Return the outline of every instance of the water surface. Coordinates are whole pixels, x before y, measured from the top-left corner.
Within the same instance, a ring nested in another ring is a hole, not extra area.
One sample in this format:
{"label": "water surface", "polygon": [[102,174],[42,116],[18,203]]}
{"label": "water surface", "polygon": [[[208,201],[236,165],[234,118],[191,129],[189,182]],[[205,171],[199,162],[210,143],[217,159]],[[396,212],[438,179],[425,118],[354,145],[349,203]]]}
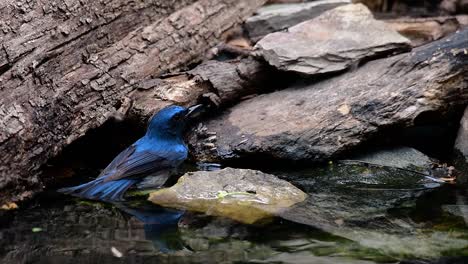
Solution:
{"label": "water surface", "polygon": [[128,203],[115,205],[86,201],[69,197],[50,191],[43,194],[34,201],[16,211],[2,212],[0,225],[0,263],[242,263],[468,263],[468,230],[466,220],[468,209],[466,205],[468,195],[464,188],[438,183],[426,178],[420,174],[391,168],[335,164],[320,168],[274,173],[287,179],[310,195],[307,200],[266,223],[251,226],[237,223],[232,220],[161,208],[144,201],[144,197],[130,198]]}

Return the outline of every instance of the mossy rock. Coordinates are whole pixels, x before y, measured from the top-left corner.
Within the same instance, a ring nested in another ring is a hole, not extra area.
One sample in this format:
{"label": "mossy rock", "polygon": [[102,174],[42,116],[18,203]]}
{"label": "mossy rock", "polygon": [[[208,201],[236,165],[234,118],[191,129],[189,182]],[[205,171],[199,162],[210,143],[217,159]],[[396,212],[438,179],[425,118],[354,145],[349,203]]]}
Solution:
{"label": "mossy rock", "polygon": [[288,182],[280,179],[273,175],[254,170],[226,168],[225,169],[216,171],[208,171],[190,172],[181,177],[177,183],[170,188],[158,190],[150,194],[149,200],[158,205],[206,213],[206,214],[227,217],[243,223],[251,224],[260,222],[268,219],[276,215],[295,204],[304,201],[308,195]]}

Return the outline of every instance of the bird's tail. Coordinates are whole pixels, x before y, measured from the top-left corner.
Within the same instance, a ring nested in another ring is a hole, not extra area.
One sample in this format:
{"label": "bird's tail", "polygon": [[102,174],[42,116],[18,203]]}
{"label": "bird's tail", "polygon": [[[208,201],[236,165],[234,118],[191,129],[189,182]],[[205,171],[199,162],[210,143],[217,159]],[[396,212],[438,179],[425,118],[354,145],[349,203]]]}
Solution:
{"label": "bird's tail", "polygon": [[93,200],[114,201],[120,201],[124,200],[123,195],[127,189],[133,185],[137,181],[132,179],[124,179],[113,181],[104,182],[105,177],[101,177],[94,180],[84,184],[72,187],[64,188],[57,190],[57,191],[65,194],[69,194],[77,197],[89,199]]}

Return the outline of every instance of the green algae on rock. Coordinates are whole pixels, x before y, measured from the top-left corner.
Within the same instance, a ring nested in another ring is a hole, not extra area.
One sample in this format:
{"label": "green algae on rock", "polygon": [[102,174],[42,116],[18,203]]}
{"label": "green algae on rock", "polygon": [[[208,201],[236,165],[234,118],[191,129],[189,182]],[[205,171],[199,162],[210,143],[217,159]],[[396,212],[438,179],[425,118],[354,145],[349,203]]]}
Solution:
{"label": "green algae on rock", "polygon": [[165,189],[158,190],[150,194],[149,200],[156,204],[163,206],[171,207],[205,213],[209,215],[224,216],[248,224],[258,223],[262,220],[266,220],[297,203],[304,201],[307,196],[305,193],[291,184],[272,175],[253,170],[226,168],[225,169],[216,171],[208,171],[190,172],[181,177],[177,183],[173,187]]}

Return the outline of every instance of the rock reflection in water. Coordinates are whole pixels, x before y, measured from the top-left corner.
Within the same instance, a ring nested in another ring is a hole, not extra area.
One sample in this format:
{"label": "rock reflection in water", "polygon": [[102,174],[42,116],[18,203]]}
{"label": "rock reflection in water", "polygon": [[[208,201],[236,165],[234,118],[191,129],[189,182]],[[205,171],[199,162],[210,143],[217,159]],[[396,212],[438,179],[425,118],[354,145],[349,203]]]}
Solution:
{"label": "rock reflection in water", "polygon": [[366,164],[342,164],[338,163],[319,169],[307,170],[285,175],[291,181],[309,194],[309,198],[304,202],[287,211],[282,213],[282,217],[291,221],[304,224],[359,243],[363,247],[376,250],[381,254],[390,258],[400,259],[409,258],[437,258],[447,255],[453,255],[468,254],[468,230],[462,218],[447,213],[442,210],[444,203],[465,202],[454,196],[456,190],[450,186],[443,186],[437,181],[420,173],[389,167]]}
{"label": "rock reflection in water", "polygon": [[466,190],[449,185],[441,186],[420,174],[376,166],[362,166],[335,164],[323,168],[290,172],[270,172],[285,178],[307,193],[309,197],[306,201],[281,214],[282,219],[277,219],[265,226],[247,225],[227,219],[165,209],[138,200],[141,196],[132,197],[127,204],[111,205],[70,199],[56,194],[29,207],[0,216],[0,263],[182,263],[381,263],[468,263],[468,230],[464,219],[467,201]]}
{"label": "rock reflection in water", "polygon": [[145,206],[141,208],[132,208],[120,203],[116,207],[99,203],[69,201],[64,203],[56,204],[52,207],[34,208],[27,211],[17,212],[6,228],[0,231],[2,263],[65,263],[69,262],[78,263],[115,263],[117,259],[111,251],[111,247],[122,253],[125,258],[148,259],[152,259],[160,253],[175,252],[184,249],[179,240],[177,228],[177,223],[183,212],[164,209],[153,206]]}

